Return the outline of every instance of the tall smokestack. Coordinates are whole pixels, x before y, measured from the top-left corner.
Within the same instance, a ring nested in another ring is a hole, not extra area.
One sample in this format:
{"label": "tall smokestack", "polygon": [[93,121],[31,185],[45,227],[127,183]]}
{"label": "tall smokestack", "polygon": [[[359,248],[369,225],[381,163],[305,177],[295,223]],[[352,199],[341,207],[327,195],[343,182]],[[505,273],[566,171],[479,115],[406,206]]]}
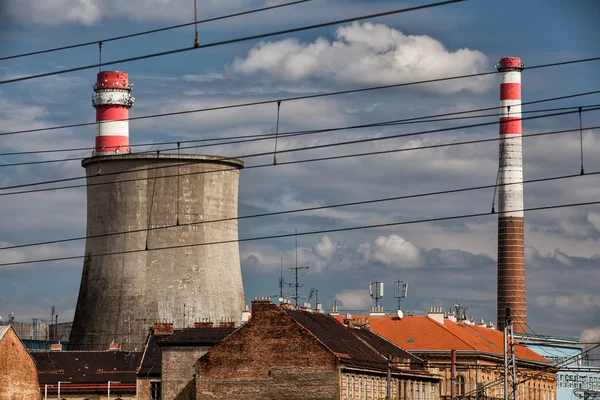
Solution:
{"label": "tall smokestack", "polygon": [[505,316],[507,305],[510,305],[512,319],[515,323],[514,332],[521,333],[526,333],[526,293],[524,249],[523,200],[523,184],[514,182],[523,182],[522,159],[521,91],[521,72],[524,67],[519,58],[502,58],[496,68],[501,74],[500,97],[501,105],[499,155],[499,184],[498,253],[497,324],[499,330],[503,330],[505,326]]}
{"label": "tall smokestack", "polygon": [[92,99],[92,103],[96,110],[97,133],[94,151],[94,155],[109,155],[130,152],[129,139],[128,110],[133,106],[134,100],[130,92],[133,85],[128,83],[128,74],[120,71],[104,71],[97,74],[97,80],[93,87],[95,94]]}

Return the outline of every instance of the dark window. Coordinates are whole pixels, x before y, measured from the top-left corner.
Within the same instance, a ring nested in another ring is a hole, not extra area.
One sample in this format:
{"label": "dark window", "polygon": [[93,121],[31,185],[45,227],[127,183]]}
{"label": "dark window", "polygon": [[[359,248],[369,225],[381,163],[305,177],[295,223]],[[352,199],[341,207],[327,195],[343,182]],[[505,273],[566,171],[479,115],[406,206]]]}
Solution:
{"label": "dark window", "polygon": [[161,398],[161,382],[153,381],[154,382],[150,382],[150,396],[151,400],[160,400]]}
{"label": "dark window", "polygon": [[459,395],[464,395],[465,393],[465,380],[464,376],[460,375],[458,375],[456,379],[456,394]]}

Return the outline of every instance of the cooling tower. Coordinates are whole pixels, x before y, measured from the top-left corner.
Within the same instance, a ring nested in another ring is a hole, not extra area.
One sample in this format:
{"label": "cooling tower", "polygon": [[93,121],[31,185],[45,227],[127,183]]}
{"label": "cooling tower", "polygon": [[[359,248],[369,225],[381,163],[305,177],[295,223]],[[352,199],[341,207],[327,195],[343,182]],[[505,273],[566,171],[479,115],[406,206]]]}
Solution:
{"label": "cooling tower", "polygon": [[[87,158],[82,163],[87,173],[87,236],[82,279],[70,341],[69,349],[107,349],[111,342],[122,344],[124,350],[141,349],[150,327],[158,320],[172,319],[175,329],[193,325],[195,318],[209,318],[216,323],[225,317],[239,322],[245,305],[239,257],[237,211],[239,173],[244,164],[240,161],[213,156],[191,155],[122,154]],[[202,222],[230,219],[213,223]],[[134,231],[126,234],[114,233]]]}
{"label": "cooling tower", "polygon": [[112,342],[118,344],[125,350],[142,349],[150,327],[156,322],[172,322],[175,329],[193,326],[195,320],[205,318],[217,323],[224,319],[240,323],[245,304],[239,257],[237,211],[239,174],[244,162],[216,156],[132,153],[129,141],[129,111],[134,102],[127,73],[119,71],[102,71],[97,74],[92,104],[96,110],[97,129],[93,157],[82,160],[87,176],[87,231],[82,279],[69,344],[71,350],[106,350]]}

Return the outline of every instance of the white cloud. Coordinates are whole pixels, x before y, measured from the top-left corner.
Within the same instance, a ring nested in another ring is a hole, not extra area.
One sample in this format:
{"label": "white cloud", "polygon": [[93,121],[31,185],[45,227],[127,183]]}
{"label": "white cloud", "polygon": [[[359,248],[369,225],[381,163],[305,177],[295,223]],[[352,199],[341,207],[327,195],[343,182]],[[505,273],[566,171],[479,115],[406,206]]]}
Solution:
{"label": "white cloud", "polygon": [[372,301],[366,289],[355,289],[351,290],[344,290],[340,292],[335,295],[335,299],[340,302],[343,309],[350,310],[365,310],[369,309]]}
{"label": "white cloud", "polygon": [[581,334],[581,341],[585,343],[594,342],[600,341],[600,327],[596,328],[594,328],[584,329]]}
{"label": "white cloud", "polygon": [[332,240],[328,236],[324,235],[317,244],[313,246],[313,249],[316,254],[322,258],[327,260],[331,260],[336,252],[336,246]]}
{"label": "white cloud", "polygon": [[[405,35],[401,32],[385,25],[368,23],[361,24],[356,23],[341,27],[336,32],[337,40],[331,42],[324,38],[319,38],[313,43],[302,43],[292,38],[276,42],[262,42],[250,50],[246,59],[236,59],[232,66],[234,71],[247,75],[266,73],[280,79],[291,81],[298,81],[313,77],[331,79],[342,82],[369,84],[387,84],[482,72],[487,69],[488,59],[482,52],[465,48],[450,52],[440,41],[425,35]],[[482,92],[490,87],[491,80],[486,77],[473,79],[450,81],[428,87],[436,92],[451,93],[463,90]]]}
{"label": "white cloud", "polygon": [[30,0],[14,1],[8,1],[7,6],[8,13],[25,20],[32,20],[37,23],[53,25],[65,22],[86,24],[84,25],[90,25],[98,21],[101,18],[102,8],[97,0],[44,0],[44,1]]}
{"label": "white cloud", "polygon": [[411,242],[397,235],[391,235],[389,236],[381,236],[377,237],[374,243],[364,243],[359,246],[358,251],[368,260],[374,260],[382,263],[388,265],[401,268],[414,268],[422,265],[423,261],[421,254],[421,250]]}

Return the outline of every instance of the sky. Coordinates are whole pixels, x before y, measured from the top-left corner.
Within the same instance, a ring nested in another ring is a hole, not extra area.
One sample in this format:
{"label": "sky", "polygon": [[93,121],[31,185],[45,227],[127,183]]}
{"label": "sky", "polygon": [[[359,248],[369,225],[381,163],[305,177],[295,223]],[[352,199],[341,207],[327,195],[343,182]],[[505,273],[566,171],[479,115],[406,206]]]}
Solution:
{"label": "sky", "polygon": [[[130,117],[492,71],[501,57],[517,56],[528,66],[600,56],[600,6],[592,0],[470,1],[428,9],[115,65],[109,68],[128,72],[136,101]],[[408,297],[401,301],[404,311],[423,316],[430,306],[452,307],[458,301],[475,320],[496,321],[497,215],[475,218],[298,236],[298,263],[311,269],[301,274],[302,297],[315,287],[326,310],[336,301],[341,312],[363,314],[372,306],[367,283],[383,280],[386,289],[382,303],[388,311],[396,308],[392,287],[396,279],[409,283]],[[495,184],[498,165],[498,142],[485,143],[241,170],[238,214],[244,215]],[[525,225],[528,325],[532,333],[600,339],[599,251],[600,206],[592,205],[526,212]],[[94,142],[95,126],[1,136],[0,153],[63,148],[85,148],[89,150],[12,156],[0,156],[0,247],[86,235],[86,196],[83,188],[8,195],[1,187],[85,175],[79,160],[7,167],[2,164],[89,156]],[[193,2],[185,0],[7,0],[0,8],[0,57],[95,40],[193,21]],[[499,105],[499,75],[495,75],[281,103],[280,132],[341,127],[495,106]],[[244,220],[239,223],[240,238],[322,230],[490,212],[495,190],[490,189]],[[0,133],[95,121],[91,100],[96,68],[0,85]],[[81,259],[58,262],[0,266],[0,316],[15,313],[17,321],[49,317],[52,304],[63,322],[73,317],[81,276]],[[497,137],[497,125],[461,129],[462,125],[497,120],[493,117],[339,131],[279,139],[279,150],[452,127],[450,131],[278,155],[279,162],[440,144]],[[275,10],[198,25],[202,44],[418,5],[426,1],[316,0]],[[130,122],[130,144],[275,133],[276,102],[264,105]],[[242,242],[240,252],[246,299],[277,295],[282,257],[286,282],[292,282],[295,259],[294,238]],[[524,180],[580,173],[580,132],[572,132],[524,139]],[[600,90],[599,61],[523,71],[523,102]],[[525,208],[600,201],[598,175],[525,184]],[[64,51],[0,61],[0,81],[98,62],[97,45]],[[102,60],[111,61],[193,45],[193,26],[104,44]],[[0,251],[0,263],[83,255],[84,241]],[[600,111],[582,112],[585,172],[600,171],[598,130]],[[199,20],[275,4],[272,0],[213,0],[199,2]],[[524,134],[579,128],[577,113],[523,121]],[[272,140],[190,150],[216,155],[237,156],[274,150]],[[599,105],[600,94],[524,106],[524,110]],[[268,163],[271,157],[247,157],[246,166]],[[157,144],[143,150],[161,149]]]}

